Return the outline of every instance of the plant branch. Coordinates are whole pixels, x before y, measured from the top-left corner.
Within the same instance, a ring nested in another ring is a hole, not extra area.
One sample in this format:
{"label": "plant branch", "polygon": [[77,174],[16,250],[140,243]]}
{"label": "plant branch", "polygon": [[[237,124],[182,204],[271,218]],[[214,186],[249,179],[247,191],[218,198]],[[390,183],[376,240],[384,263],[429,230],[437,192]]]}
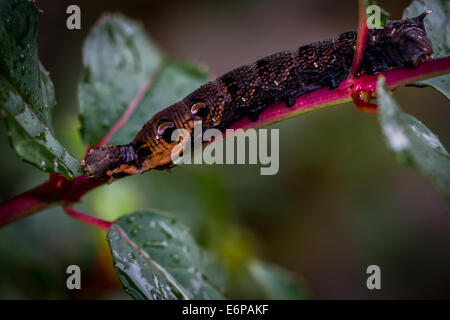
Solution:
{"label": "plant branch", "polygon": [[350,77],[357,77],[361,68],[362,63],[369,30],[367,25],[366,8],[363,0],[358,0],[358,31],[357,35],[355,51],[351,69],[350,73]]}
{"label": "plant branch", "polygon": [[[49,181],[33,189],[0,204],[0,227],[33,213],[54,205],[61,204],[66,207],[81,200],[82,196],[89,191],[108,182],[108,179],[95,179],[84,176],[79,176],[72,180],[56,174],[50,174]],[[279,103],[266,107],[256,122],[251,122],[248,118],[244,118],[234,123],[230,128],[235,129],[241,128],[260,127],[299,115],[303,113],[351,101],[355,93],[367,92],[370,96],[375,92],[378,75],[363,75],[356,78],[348,79],[342,82],[337,89],[331,90],[324,88],[308,93],[299,97],[291,108],[286,108],[285,103]],[[381,73],[385,78],[389,89],[393,90],[401,86],[440,75],[450,73],[450,57],[429,60],[416,68],[405,68],[389,70]]]}
{"label": "plant branch", "polygon": [[49,182],[46,182],[22,194],[0,204],[0,226],[8,224],[25,217],[35,212],[43,210],[56,204],[57,200],[54,193],[51,188]]}
{"label": "plant branch", "polygon": [[450,56],[443,58],[428,60],[416,68],[406,68],[394,69],[383,72],[378,75],[363,75],[357,78],[344,80],[336,89],[332,90],[324,88],[313,91],[297,98],[296,102],[291,108],[287,108],[283,102],[272,105],[265,108],[256,122],[252,122],[247,118],[243,118],[236,122],[231,127],[232,129],[258,127],[264,126],[286,119],[294,117],[300,114],[351,101],[352,97],[355,93],[366,92],[371,96],[376,90],[377,79],[380,74],[384,76],[389,89],[393,90],[401,86],[413,83],[419,80],[423,80],[444,74],[450,73]]}
{"label": "plant branch", "polygon": [[60,175],[51,173],[48,181],[30,190],[0,204],[0,227],[1,227],[31,214],[62,203],[69,204],[79,202],[83,195],[89,191],[97,187],[106,183],[109,179],[90,179],[85,176],[79,176],[71,180]]}
{"label": "plant branch", "polygon": [[66,206],[65,205],[64,210],[67,214],[73,218],[85,223],[98,227],[107,231],[111,225],[112,223],[113,222],[106,221],[96,217],[87,214],[83,212],[73,208],[72,206]]}

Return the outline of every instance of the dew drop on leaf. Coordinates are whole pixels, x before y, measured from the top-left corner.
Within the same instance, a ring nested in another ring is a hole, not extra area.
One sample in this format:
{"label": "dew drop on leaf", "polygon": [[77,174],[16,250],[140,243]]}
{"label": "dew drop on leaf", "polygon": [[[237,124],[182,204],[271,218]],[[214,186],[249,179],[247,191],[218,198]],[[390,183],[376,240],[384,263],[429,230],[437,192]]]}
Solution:
{"label": "dew drop on leaf", "polygon": [[171,252],[170,256],[172,260],[175,264],[179,264],[180,260],[180,256],[178,254],[172,253]]}
{"label": "dew drop on leaf", "polygon": [[142,243],[141,247],[163,248],[166,248],[167,246],[167,241],[149,241]]}
{"label": "dew drop on leaf", "polygon": [[53,161],[53,170],[56,171],[58,170],[58,165],[59,167],[58,160],[55,158]]}
{"label": "dew drop on leaf", "polygon": [[138,233],[142,228],[142,226],[140,225],[136,225],[138,226],[133,227],[130,233],[131,233],[132,236],[136,236]]}

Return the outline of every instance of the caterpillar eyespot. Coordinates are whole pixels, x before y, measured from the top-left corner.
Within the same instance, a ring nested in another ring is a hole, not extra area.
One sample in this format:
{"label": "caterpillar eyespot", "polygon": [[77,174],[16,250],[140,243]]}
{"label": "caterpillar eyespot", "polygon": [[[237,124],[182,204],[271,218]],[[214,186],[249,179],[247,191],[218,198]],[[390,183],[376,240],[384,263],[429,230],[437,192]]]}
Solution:
{"label": "caterpillar eyespot", "polygon": [[162,138],[168,143],[172,143],[173,142],[171,138],[173,131],[176,129],[175,126],[174,122],[170,120],[161,120],[157,128],[157,135]]}
{"label": "caterpillar eyespot", "polygon": [[[251,121],[257,120],[260,113],[269,105],[282,101],[290,108],[299,96],[324,87],[334,89],[348,77],[352,65],[357,32],[353,30],[342,34],[335,38],[321,41],[287,51],[283,51],[261,59],[253,63],[241,66],[202,86],[180,101],[162,110],[146,123],[130,144],[122,146],[106,146],[91,150],[82,165],[89,176],[100,178],[107,176],[120,177],[153,169],[161,169],[173,166],[171,155],[173,149],[177,144],[170,139],[175,128],[184,129],[193,136],[194,122],[202,118],[203,130],[214,128],[224,131],[237,120],[247,116]],[[370,29],[365,49],[360,73],[373,74],[393,68],[417,66],[430,57],[433,52],[431,41],[427,38],[423,20],[429,12],[425,12],[417,17],[395,21],[388,21],[383,29]]]}
{"label": "caterpillar eyespot", "polygon": [[209,111],[209,110],[205,103],[203,102],[198,102],[194,104],[193,104],[191,108],[191,114],[196,115],[202,118],[206,117],[208,115]]}

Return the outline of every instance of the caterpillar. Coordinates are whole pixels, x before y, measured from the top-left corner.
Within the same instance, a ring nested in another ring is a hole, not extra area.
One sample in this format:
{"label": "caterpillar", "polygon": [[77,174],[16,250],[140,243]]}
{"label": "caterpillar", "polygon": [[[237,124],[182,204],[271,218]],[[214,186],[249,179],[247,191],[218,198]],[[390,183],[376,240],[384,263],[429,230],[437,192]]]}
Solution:
{"label": "caterpillar", "polygon": [[[126,145],[103,146],[91,149],[82,162],[86,175],[96,178],[112,177],[117,178],[143,172],[153,169],[164,169],[172,166],[171,151],[179,141],[172,141],[171,137],[174,129],[185,129],[189,131],[192,139],[194,121],[202,120],[202,129],[216,128],[223,131],[234,122],[246,116],[254,122],[266,106],[284,101],[287,107],[293,106],[297,97],[314,90],[326,87],[334,89],[349,76],[354,54],[357,32],[353,30],[342,34],[338,37],[306,45],[294,50],[283,51],[260,59],[254,63],[241,66],[202,86],[180,101],[159,112],[150,119],[137,134],[134,140]],[[387,21],[385,28],[369,30],[360,74],[373,74],[393,68],[417,66],[433,54],[432,42],[427,38],[423,21],[428,11],[417,17],[394,21]]]}

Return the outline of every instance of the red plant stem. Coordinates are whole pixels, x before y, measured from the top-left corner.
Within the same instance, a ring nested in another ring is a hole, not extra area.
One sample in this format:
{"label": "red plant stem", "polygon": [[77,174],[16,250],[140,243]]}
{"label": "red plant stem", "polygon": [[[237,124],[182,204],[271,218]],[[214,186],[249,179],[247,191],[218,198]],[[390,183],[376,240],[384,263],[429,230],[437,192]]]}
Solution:
{"label": "red plant stem", "polygon": [[71,203],[78,202],[85,193],[107,182],[109,179],[99,179],[101,180],[90,179],[85,176],[79,176],[72,180],[70,180],[60,175],[54,174],[50,174],[49,181],[0,204],[0,227],[10,223],[18,219],[23,218],[33,213],[61,203]]}
{"label": "red plant stem", "polygon": [[332,90],[325,88],[319,89],[303,95],[297,99],[294,105],[289,108],[286,107],[284,101],[267,107],[263,111],[256,122],[252,122],[246,117],[239,120],[231,125],[229,129],[247,129],[253,127],[259,127],[274,123],[284,119],[290,118],[315,109],[343,103],[347,102],[351,100],[351,81],[345,79],[336,89]]}
{"label": "red plant stem", "polygon": [[351,69],[350,73],[350,77],[357,77],[360,70],[361,66],[363,60],[365,47],[369,31],[367,24],[366,9],[363,0],[358,0],[358,31],[357,35],[355,51]]}
{"label": "red plant stem", "polygon": [[95,188],[108,182],[110,178],[98,179],[89,178],[83,175],[77,177],[72,180],[69,180],[62,176],[58,175],[59,179],[63,180],[66,185],[64,189],[60,191],[61,198],[64,202],[69,203],[79,202],[83,195],[89,191]]}
{"label": "red plant stem", "polygon": [[55,204],[57,200],[49,182],[45,182],[45,183],[18,196],[4,202],[0,204],[0,226],[8,224],[14,221],[25,217],[35,212],[43,210]]}
{"label": "red plant stem", "polygon": [[[106,183],[108,179],[98,180],[84,176],[79,176],[72,180],[67,179],[57,174],[51,174],[49,181],[33,189],[0,204],[0,227],[25,216],[61,202],[67,204],[78,202],[86,192]],[[229,128],[235,129],[239,128],[246,129],[252,127],[259,127],[285,119],[293,117],[299,114],[329,106],[350,101],[355,90],[370,92],[376,92],[376,86],[378,75],[364,75],[357,78],[349,79],[342,82],[337,89],[331,90],[324,88],[303,95],[297,99],[293,107],[287,109],[284,103],[280,103],[269,106],[261,113],[258,121],[252,122],[247,118],[240,119]],[[406,68],[390,70],[381,73],[386,79],[386,83],[391,90],[410,83],[444,74],[450,73],[450,57],[429,60],[416,68]]]}
{"label": "red plant stem", "polygon": [[[450,56],[429,60],[415,68],[402,68],[389,70],[381,73],[386,79],[386,84],[392,91],[399,87],[422,80],[435,77],[441,75],[450,73]],[[358,83],[362,88],[366,87],[376,87],[377,77],[373,75],[368,75],[359,79]]]}
{"label": "red plant stem", "polygon": [[85,223],[101,228],[107,231],[111,225],[112,223],[113,222],[106,221],[96,217],[89,215],[70,206],[66,206],[65,205],[64,210],[67,214],[73,218]]}
{"label": "red plant stem", "polygon": [[[241,128],[246,129],[252,127],[260,127],[299,115],[306,112],[325,107],[352,101],[352,91],[357,90],[371,92],[376,92],[376,87],[378,75],[364,75],[357,78],[349,79],[342,82],[337,89],[331,90],[327,88],[319,89],[299,97],[291,108],[286,108],[285,104],[281,102],[265,108],[256,122],[252,122],[247,118],[243,118],[233,124],[230,128],[235,129]],[[417,68],[405,68],[389,70],[381,73],[386,79],[387,86],[392,90],[404,85],[443,74],[450,73],[450,56],[442,58],[430,60],[425,62]]]}

